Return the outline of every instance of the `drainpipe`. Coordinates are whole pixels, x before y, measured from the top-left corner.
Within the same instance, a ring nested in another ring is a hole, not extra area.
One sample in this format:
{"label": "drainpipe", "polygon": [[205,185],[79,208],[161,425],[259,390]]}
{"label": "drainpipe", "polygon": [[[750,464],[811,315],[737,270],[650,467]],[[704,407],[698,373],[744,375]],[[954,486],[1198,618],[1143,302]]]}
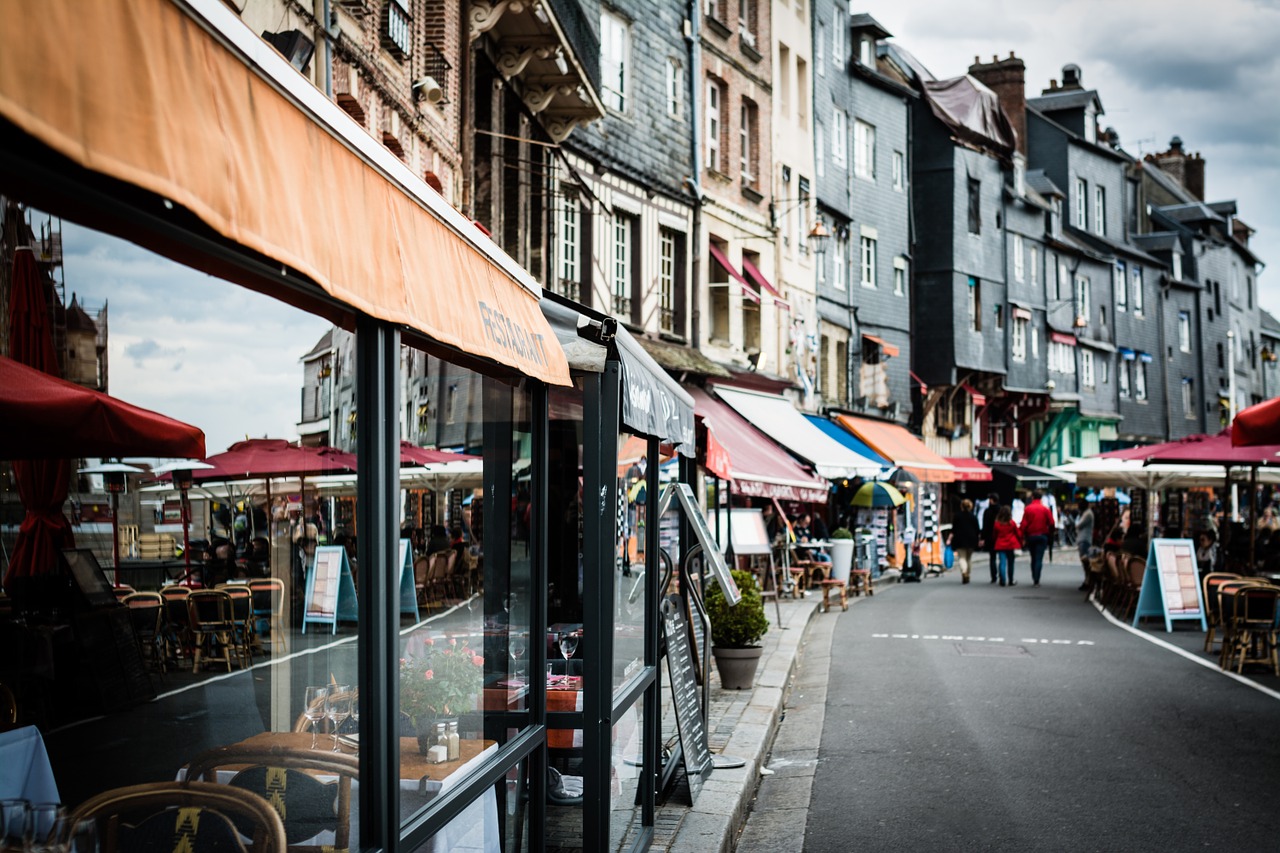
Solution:
{"label": "drainpipe", "polygon": [[689,70],[691,141],[691,175],[687,181],[693,200],[693,214],[690,252],[691,260],[689,298],[691,307],[690,318],[690,339],[692,348],[697,350],[701,343],[701,314],[700,309],[702,254],[702,214],[703,194],[700,182],[701,166],[701,130],[699,101],[701,74],[700,20],[701,3],[697,0],[689,0],[689,19],[684,32],[689,51]]}
{"label": "drainpipe", "polygon": [[[462,8],[459,15],[458,36],[459,51],[457,120],[459,128],[474,128],[474,118],[471,114],[472,104],[470,89],[473,72],[473,47],[469,29],[467,8]],[[460,191],[457,195],[463,214],[469,218],[474,216],[472,205],[472,177],[474,165],[474,133],[460,131],[458,135],[460,162]]]}
{"label": "drainpipe", "polygon": [[322,0],[322,13],[321,30],[323,34],[324,50],[324,90],[327,97],[333,99],[332,80],[332,44],[330,36],[331,16],[330,0]]}

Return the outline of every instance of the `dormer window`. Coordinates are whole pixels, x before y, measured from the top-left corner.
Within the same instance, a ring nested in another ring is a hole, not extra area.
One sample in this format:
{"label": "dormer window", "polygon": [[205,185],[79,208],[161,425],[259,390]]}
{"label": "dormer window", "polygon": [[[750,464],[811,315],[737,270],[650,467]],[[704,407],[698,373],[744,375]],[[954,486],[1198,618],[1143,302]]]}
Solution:
{"label": "dormer window", "polygon": [[859,61],[865,68],[874,68],[876,52],[874,39],[868,36],[863,36],[859,38]]}
{"label": "dormer window", "polygon": [[1020,153],[1015,153],[1013,161],[1014,175],[1014,187],[1016,195],[1021,198],[1026,196],[1026,165],[1025,160]]}

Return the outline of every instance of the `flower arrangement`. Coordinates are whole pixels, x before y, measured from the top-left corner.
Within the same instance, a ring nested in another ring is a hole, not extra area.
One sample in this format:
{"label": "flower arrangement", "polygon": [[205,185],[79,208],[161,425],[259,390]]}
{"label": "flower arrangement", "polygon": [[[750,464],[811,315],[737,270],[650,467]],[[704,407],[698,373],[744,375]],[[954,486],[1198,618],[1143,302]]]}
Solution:
{"label": "flower arrangement", "polygon": [[443,717],[454,716],[470,710],[483,684],[484,657],[468,646],[466,640],[460,642],[455,638],[445,640],[426,639],[426,653],[422,656],[402,658],[400,662],[400,710],[412,719],[417,730],[421,733],[427,721]]}

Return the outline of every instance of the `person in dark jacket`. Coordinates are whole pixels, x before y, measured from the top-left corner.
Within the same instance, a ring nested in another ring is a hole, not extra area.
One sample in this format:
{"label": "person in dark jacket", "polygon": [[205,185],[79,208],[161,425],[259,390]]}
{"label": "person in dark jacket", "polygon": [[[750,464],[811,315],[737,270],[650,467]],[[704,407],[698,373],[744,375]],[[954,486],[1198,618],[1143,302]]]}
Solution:
{"label": "person in dark jacket", "polygon": [[998,557],[994,546],[995,540],[994,525],[999,506],[999,495],[993,492],[988,497],[988,501],[980,519],[981,536],[979,547],[989,553],[990,563],[990,583],[995,584],[999,578],[998,573]]}
{"label": "person in dark jacket", "polygon": [[1013,518],[1012,508],[1008,505],[1001,505],[997,513],[994,524],[994,547],[999,557],[999,583],[1001,587],[1016,585],[1014,578],[1014,564],[1017,551],[1024,546],[1024,538],[1019,525]]}
{"label": "person in dark jacket", "polygon": [[970,572],[973,553],[978,547],[981,536],[981,532],[972,501],[965,499],[961,502],[959,514],[952,520],[951,546],[955,555],[956,563],[961,572],[962,584],[968,584],[970,580]]}

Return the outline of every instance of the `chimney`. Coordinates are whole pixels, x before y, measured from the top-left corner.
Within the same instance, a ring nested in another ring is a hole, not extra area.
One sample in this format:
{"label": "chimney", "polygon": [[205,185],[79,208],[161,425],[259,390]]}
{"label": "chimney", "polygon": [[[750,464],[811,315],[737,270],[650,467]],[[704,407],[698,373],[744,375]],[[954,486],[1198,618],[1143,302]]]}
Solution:
{"label": "chimney", "polygon": [[1205,200],[1205,163],[1198,151],[1193,156],[1185,159],[1184,164],[1185,171],[1184,186],[1194,197],[1201,201]]}
{"label": "chimney", "polygon": [[1083,90],[1081,70],[1078,65],[1072,64],[1068,64],[1063,67],[1062,72],[1062,90]]}
{"label": "chimney", "polygon": [[967,72],[988,87],[998,96],[1000,104],[1016,133],[1017,149],[1025,157],[1027,153],[1026,128],[1025,65],[1011,50],[1009,57],[1002,61],[993,55],[991,63],[983,64],[975,61]]}

